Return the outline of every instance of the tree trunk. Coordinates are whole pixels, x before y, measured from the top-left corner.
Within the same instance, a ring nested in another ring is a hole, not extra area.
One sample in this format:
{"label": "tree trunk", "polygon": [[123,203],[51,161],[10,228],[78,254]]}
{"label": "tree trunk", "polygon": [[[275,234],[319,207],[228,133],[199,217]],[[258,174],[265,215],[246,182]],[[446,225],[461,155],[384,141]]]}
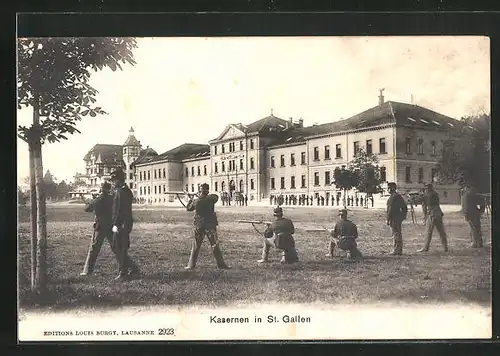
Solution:
{"label": "tree trunk", "polygon": [[37,255],[37,202],[36,185],[35,172],[34,153],[34,149],[33,144],[29,141],[29,156],[30,188],[30,206],[31,212],[30,216],[31,220],[31,288],[32,292],[36,292],[36,277]]}
{"label": "tree trunk", "polygon": [[35,285],[38,295],[43,295],[46,290],[47,272],[46,268],[47,250],[47,231],[46,208],[43,173],[41,134],[41,130],[39,116],[40,109],[39,106],[39,96],[35,94],[35,99],[33,107],[33,127],[34,131],[33,144],[33,151],[35,172],[36,186],[37,223],[37,261]]}

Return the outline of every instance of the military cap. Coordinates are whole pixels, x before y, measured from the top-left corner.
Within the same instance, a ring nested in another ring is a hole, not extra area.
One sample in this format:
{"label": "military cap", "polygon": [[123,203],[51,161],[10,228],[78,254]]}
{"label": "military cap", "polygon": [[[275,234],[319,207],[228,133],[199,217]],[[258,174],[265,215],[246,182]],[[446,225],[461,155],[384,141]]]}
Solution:
{"label": "military cap", "polygon": [[281,215],[283,215],[283,210],[282,208],[278,206],[278,207],[275,208],[273,212],[274,216]]}
{"label": "military cap", "polygon": [[111,180],[124,180],[125,178],[125,174],[121,168],[118,168],[112,172],[111,173]]}
{"label": "military cap", "polygon": [[201,186],[201,190],[204,191],[209,191],[209,185],[207,183],[203,183]]}
{"label": "military cap", "polygon": [[347,214],[348,210],[346,209],[341,209],[340,211],[339,209],[338,215],[342,215]]}
{"label": "military cap", "polygon": [[109,182],[105,182],[101,184],[101,189],[104,190],[109,190],[107,191],[111,190],[111,184]]}
{"label": "military cap", "polygon": [[395,188],[396,190],[397,186],[395,182],[389,182],[387,185],[388,188]]}

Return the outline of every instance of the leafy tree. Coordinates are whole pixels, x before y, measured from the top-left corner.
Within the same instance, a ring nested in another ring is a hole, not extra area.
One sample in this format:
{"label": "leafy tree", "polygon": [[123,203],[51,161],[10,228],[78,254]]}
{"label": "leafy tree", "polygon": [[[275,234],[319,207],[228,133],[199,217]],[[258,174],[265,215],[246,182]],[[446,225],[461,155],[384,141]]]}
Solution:
{"label": "leafy tree", "polygon": [[[366,193],[369,198],[374,194],[381,191],[381,173],[378,164],[378,157],[372,153],[370,154],[361,149],[360,149],[354,158],[349,164],[350,169],[356,177],[355,182],[356,182],[355,186],[361,193]],[[365,200],[366,205],[369,203]]]}
{"label": "leafy tree", "polygon": [[437,166],[437,180],[442,183],[457,183],[461,185],[470,184],[476,187],[480,193],[490,193],[490,186],[491,162],[490,164],[491,150],[490,129],[491,119],[489,114],[480,114],[462,118],[462,134],[451,139],[445,142],[440,160]]}
{"label": "leafy tree", "polygon": [[85,116],[95,117],[99,114],[107,114],[96,103],[97,90],[89,85],[91,71],[97,71],[107,67],[114,71],[122,68],[121,63],[134,65],[133,49],[137,47],[135,38],[22,38],[17,40],[18,72],[17,80],[18,98],[18,110],[30,106],[33,110],[33,122],[31,126],[18,126],[18,136],[28,144],[30,155],[30,175],[32,236],[32,255],[31,286],[33,291],[42,294],[46,287],[46,260],[47,242],[45,193],[43,181],[42,144],[57,142],[67,139],[68,134],[80,133],[75,125]]}
{"label": "leafy tree", "polygon": [[346,197],[347,191],[355,187],[358,183],[358,178],[354,171],[352,170],[350,166],[343,165],[341,168],[336,167],[333,173],[334,185],[339,189],[343,190],[343,201],[344,209],[346,206]]}

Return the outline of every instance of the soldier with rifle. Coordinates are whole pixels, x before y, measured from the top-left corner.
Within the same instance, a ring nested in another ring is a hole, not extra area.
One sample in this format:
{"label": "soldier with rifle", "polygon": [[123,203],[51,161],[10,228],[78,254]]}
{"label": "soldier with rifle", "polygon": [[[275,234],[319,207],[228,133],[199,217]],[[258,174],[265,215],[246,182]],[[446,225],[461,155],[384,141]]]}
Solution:
{"label": "soldier with rifle", "polygon": [[462,212],[466,221],[468,222],[471,231],[472,241],[471,248],[479,248],[483,247],[483,242],[481,230],[481,215],[485,210],[485,203],[483,199],[478,195],[476,189],[469,184],[464,187],[461,202],[462,208]]}
{"label": "soldier with rifle", "polygon": [[110,193],[111,189],[111,183],[106,182],[101,185],[101,195],[96,197],[93,195],[93,200],[89,202],[86,202],[85,212],[94,212],[95,216],[93,226],[93,233],[89,249],[83,271],[80,276],[88,276],[93,274],[94,269],[98,255],[101,249],[103,241],[107,239],[114,254],[112,230],[112,215],[113,197]]}
{"label": "soldier with rifle", "polygon": [[283,256],[280,263],[291,264],[298,262],[299,260],[297,252],[295,248],[295,242],[293,236],[295,229],[293,223],[290,219],[284,217],[282,208],[278,206],[273,212],[275,219],[274,221],[270,223],[264,232],[265,239],[262,254],[262,258],[257,262],[262,263],[268,262],[268,260],[270,249],[273,242],[277,249],[283,250]]}
{"label": "soldier with rifle", "polygon": [[426,239],[424,247],[418,250],[417,252],[427,252],[429,249],[431,241],[434,228],[437,229],[441,239],[441,242],[443,246],[444,252],[448,252],[447,236],[444,228],[443,219],[443,213],[440,207],[439,196],[437,192],[433,189],[433,185],[429,183],[425,185],[426,189],[426,192],[423,198],[422,202],[424,210],[426,213]]}
{"label": "soldier with rifle", "polygon": [[386,215],[387,224],[391,227],[393,239],[393,250],[388,254],[393,255],[402,255],[403,248],[402,229],[402,222],[406,219],[408,210],[406,203],[400,194],[396,192],[397,187],[395,182],[391,182],[387,185],[389,190],[390,196],[387,201],[387,217]]}
{"label": "soldier with rifle", "polygon": [[229,269],[229,267],[224,261],[217,236],[217,229],[218,223],[215,211],[215,205],[218,200],[218,196],[214,194],[209,194],[209,185],[205,183],[201,185],[201,190],[198,198],[193,199],[191,195],[186,206],[186,210],[195,212],[193,223],[194,227],[194,238],[190,258],[188,264],[184,269],[191,270],[195,268],[198,256],[203,240],[206,234],[211,247],[219,269]]}
{"label": "soldier with rifle", "polygon": [[357,241],[358,235],[357,226],[351,221],[347,219],[347,209],[341,209],[338,214],[340,217],[340,221],[337,222],[334,227],[330,232],[331,240],[328,247],[329,253],[325,256],[329,257],[333,257],[334,253],[335,246],[338,246],[342,250],[347,251],[347,257],[350,259],[358,259],[362,257],[361,253],[357,247]]}

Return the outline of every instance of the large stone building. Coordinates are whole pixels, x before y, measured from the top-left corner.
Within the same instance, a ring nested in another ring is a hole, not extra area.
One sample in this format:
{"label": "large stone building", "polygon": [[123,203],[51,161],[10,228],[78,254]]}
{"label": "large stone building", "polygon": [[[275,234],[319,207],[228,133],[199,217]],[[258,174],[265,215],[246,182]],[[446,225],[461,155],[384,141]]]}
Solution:
{"label": "large stone building", "polygon": [[[174,202],[175,196],[163,194],[168,191],[197,191],[199,185],[206,182],[214,193],[234,197],[240,193],[248,196],[249,201],[269,201],[269,196],[318,196],[326,198],[338,194],[333,182],[333,171],[352,160],[358,149],[378,155],[383,181],[395,181],[402,192],[420,189],[424,182],[435,182],[436,166],[444,145],[463,133],[463,126],[459,121],[417,105],[387,101],[380,95],[378,105],[347,119],[320,125],[304,126],[303,120],[285,120],[272,115],[247,125],[239,123],[227,125],[219,136],[210,141],[208,145],[187,143],[159,155],[151,149],[143,150],[133,135],[133,130],[123,146],[97,145],[84,157],[87,163],[87,179],[96,184],[107,177],[106,173],[114,166],[121,165],[126,168],[128,181],[138,201],[150,203],[163,203]],[[456,184],[435,184],[443,203],[457,203],[459,199],[459,190]],[[102,162],[107,162],[99,177],[94,171],[101,169]]]}

